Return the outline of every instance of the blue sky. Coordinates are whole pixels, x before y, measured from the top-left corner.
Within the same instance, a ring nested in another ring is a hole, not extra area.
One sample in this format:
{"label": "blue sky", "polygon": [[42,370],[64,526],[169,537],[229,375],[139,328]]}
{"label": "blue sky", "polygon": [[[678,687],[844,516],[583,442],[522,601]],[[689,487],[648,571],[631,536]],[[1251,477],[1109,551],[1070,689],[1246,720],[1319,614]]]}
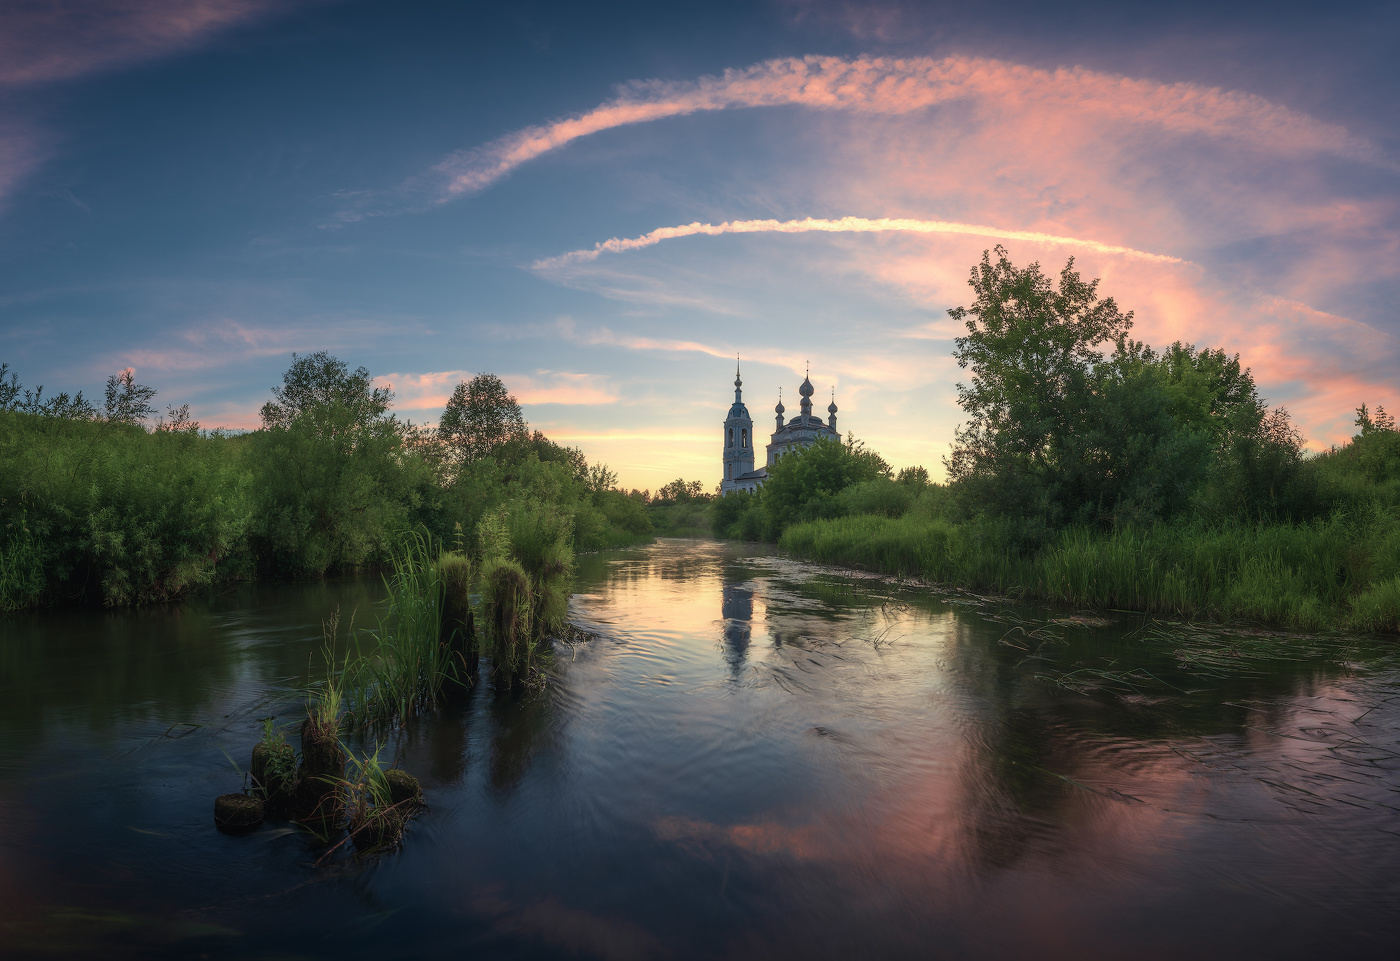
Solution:
{"label": "blue sky", "polygon": [[0,8],[0,355],[27,384],[98,393],[107,375],[129,366],[169,404],[188,403],[204,425],[250,427],[293,353],[325,349],[393,384],[401,414],[431,423],[458,379],[492,370],[520,397],[531,424],[613,466],[627,486],[654,487],[679,475],[714,482],[735,351],[744,355],[745,400],[764,426],[781,385],[791,399],[808,361],[821,397],[835,387],[841,422],[899,466],[921,462],[937,474],[958,417],[948,308],[967,302],[967,270],[993,243],[1056,272],[1069,256],[1137,318],[1136,336],[1160,345],[1178,339],[1239,352],[1271,400],[1288,404],[1314,448],[1345,438],[1357,403],[1400,408],[1400,57],[1400,12],[1394,4],[1327,6],[1176,4],[1137,9],[1119,4],[801,2],[637,4],[71,0]]}

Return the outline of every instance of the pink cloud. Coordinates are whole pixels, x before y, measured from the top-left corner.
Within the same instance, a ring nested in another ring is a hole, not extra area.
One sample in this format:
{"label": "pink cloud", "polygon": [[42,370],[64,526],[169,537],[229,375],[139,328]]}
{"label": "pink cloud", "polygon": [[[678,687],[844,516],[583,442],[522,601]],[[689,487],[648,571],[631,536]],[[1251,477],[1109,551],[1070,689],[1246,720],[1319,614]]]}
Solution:
{"label": "pink cloud", "polygon": [[[548,404],[590,406],[613,404],[619,400],[618,390],[601,375],[560,371],[539,370],[531,374],[508,374],[500,376],[507,388],[523,406]],[[419,373],[394,373],[375,378],[375,385],[390,388],[395,392],[395,408],[403,410],[440,412],[446,405],[458,383],[471,380],[475,373],[463,370]]]}
{"label": "pink cloud", "polygon": [[215,33],[292,5],[274,0],[26,0],[0,4],[0,83],[23,84],[68,79],[101,69],[146,59],[193,47]]}
{"label": "pink cloud", "polygon": [[165,372],[197,371],[227,366],[232,361],[282,355],[289,357],[293,352],[305,353],[324,348],[327,341],[353,327],[334,332],[324,327],[302,326],[269,328],[248,325],[232,320],[222,320],[181,331],[172,340],[157,347],[137,348],[121,352],[122,363]]}
{"label": "pink cloud", "polygon": [[450,156],[433,169],[443,181],[442,201],[479,191],[522,164],[583,137],[614,128],[707,111],[778,106],[800,106],[815,110],[898,116],[954,102],[971,102],[1024,116],[1071,113],[1118,125],[1150,126],[1179,134],[1200,134],[1246,142],[1273,153],[1325,153],[1397,170],[1395,161],[1370,142],[1345,130],[1251,94],[1186,83],[1168,84],[1097,72],[1080,67],[1045,70],[991,59],[956,56],[943,58],[809,57],[772,60],[692,81],[637,81],[624,85],[616,98],[582,114],[516,131],[488,144]]}

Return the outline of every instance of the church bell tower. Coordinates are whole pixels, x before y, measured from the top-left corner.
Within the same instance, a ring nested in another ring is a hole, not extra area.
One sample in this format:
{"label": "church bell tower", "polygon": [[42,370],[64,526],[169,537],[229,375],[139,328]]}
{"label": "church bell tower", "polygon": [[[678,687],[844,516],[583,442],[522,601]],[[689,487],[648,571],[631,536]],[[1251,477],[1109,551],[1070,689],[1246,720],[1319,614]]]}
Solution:
{"label": "church bell tower", "polygon": [[742,384],[736,358],[735,398],[724,424],[724,445],[723,454],[724,472],[721,484],[721,495],[737,489],[746,489],[748,485],[735,484],[736,479],[754,471],[754,445],[752,421],[748,411],[742,400],[741,391]]}

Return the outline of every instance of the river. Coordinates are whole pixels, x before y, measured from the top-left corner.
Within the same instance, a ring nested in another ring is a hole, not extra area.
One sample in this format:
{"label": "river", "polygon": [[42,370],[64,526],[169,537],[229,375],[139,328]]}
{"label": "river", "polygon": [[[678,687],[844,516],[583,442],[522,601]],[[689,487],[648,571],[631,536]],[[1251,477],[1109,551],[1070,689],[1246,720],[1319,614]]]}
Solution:
{"label": "river", "polygon": [[557,649],[543,693],[508,698],[483,688],[387,739],[382,754],[423,779],[427,804],[394,854],[362,861],[340,851],[327,859],[298,829],[274,821],[241,838],[214,830],[212,798],[237,789],[263,716],[290,724],[304,716],[298,692],[318,667],[322,620],[335,611],[370,625],[384,590],[372,577],[303,585],[255,585],[157,610],[44,612],[0,619],[0,951],[5,957],[530,958],[1390,958],[1400,940],[1400,658],[1394,638],[1349,640],[1229,635],[1220,641],[1113,612],[1106,621],[799,564],[762,547],[669,539],[648,547],[582,558],[572,616],[593,637]]}

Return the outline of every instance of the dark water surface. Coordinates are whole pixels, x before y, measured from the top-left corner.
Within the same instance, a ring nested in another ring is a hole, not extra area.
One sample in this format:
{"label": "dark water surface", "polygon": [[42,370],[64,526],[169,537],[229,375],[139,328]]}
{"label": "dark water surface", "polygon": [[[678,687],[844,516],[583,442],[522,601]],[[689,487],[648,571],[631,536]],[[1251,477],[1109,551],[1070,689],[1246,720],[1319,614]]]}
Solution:
{"label": "dark water surface", "polygon": [[320,621],[338,607],[367,625],[383,590],[374,580],[247,589],[216,599],[154,611],[44,613],[0,621],[0,955],[117,957],[1084,958],[1393,957],[1400,939],[1400,664],[1393,639],[1350,643],[1277,639],[1264,659],[1245,637],[1229,670],[1149,632],[1130,614],[1108,627],[1043,623],[1054,614],[931,593],[795,563],[755,548],[700,541],[669,541],[584,560],[573,615],[598,638],[559,649],[547,691],[529,700],[504,700],[485,690],[390,739],[384,752],[423,780],[430,810],[412,823],[401,850],[374,862],[336,855],[317,868],[318,849],[284,823],[235,839],[214,831],[211,800],[241,784],[228,756],[245,766],[263,716],[299,720],[299,690],[320,647]]}

